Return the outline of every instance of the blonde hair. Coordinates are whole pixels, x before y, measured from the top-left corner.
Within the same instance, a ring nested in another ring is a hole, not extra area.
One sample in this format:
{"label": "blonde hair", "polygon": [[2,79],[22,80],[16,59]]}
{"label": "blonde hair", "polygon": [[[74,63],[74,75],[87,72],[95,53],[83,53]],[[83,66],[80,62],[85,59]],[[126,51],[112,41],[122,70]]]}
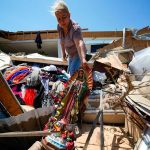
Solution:
{"label": "blonde hair", "polygon": [[69,10],[66,3],[62,0],[56,0],[52,7],[51,8],[52,11],[51,12],[54,16],[56,12],[59,11],[63,10],[64,11],[69,13]]}

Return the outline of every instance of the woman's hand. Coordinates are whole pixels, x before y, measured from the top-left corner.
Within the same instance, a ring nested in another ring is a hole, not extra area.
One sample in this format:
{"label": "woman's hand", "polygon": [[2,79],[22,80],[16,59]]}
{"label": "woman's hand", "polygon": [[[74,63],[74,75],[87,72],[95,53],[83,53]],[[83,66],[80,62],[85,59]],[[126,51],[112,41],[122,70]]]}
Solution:
{"label": "woman's hand", "polygon": [[65,61],[67,61],[67,57],[66,54],[63,54],[62,60]]}
{"label": "woman's hand", "polygon": [[87,64],[87,61],[84,59],[83,59],[81,64],[83,68],[86,68]]}

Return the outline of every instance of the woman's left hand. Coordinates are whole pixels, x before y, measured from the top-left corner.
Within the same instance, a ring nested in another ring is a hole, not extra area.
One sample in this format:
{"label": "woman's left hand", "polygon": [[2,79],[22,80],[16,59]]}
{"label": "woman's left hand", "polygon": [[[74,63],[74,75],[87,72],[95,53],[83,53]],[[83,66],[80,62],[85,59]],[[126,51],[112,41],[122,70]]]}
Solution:
{"label": "woman's left hand", "polygon": [[87,64],[87,61],[85,60],[83,60],[81,65],[82,65],[83,68],[86,68]]}

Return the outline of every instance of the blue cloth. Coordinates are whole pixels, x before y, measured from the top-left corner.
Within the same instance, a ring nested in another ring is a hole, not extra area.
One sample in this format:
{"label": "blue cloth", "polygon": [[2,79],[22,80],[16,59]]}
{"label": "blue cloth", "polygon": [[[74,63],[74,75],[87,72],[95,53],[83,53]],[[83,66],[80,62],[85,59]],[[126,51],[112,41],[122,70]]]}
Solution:
{"label": "blue cloth", "polygon": [[31,72],[27,69],[23,69],[25,70],[20,70],[14,73],[10,79],[9,81],[12,82],[13,79],[17,76],[21,74],[29,73],[28,74]]}
{"label": "blue cloth", "polygon": [[71,58],[69,58],[69,64],[68,69],[68,73],[70,73],[71,77],[73,75],[75,71],[79,68],[81,63],[79,55],[76,55]]}

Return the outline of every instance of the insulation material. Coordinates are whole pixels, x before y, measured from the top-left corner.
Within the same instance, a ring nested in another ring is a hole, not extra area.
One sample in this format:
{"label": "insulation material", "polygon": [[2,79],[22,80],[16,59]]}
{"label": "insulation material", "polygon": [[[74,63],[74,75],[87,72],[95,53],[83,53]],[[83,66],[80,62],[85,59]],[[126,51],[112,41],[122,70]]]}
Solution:
{"label": "insulation material", "polygon": [[147,48],[146,48],[142,50],[135,53],[135,57],[133,59],[129,64],[129,68],[131,71],[131,73],[135,74],[135,76],[136,80],[140,81],[140,79],[141,81],[145,73],[148,73],[150,70],[150,64],[149,66],[150,62],[150,58],[149,60],[150,56],[150,47],[149,47]]}

